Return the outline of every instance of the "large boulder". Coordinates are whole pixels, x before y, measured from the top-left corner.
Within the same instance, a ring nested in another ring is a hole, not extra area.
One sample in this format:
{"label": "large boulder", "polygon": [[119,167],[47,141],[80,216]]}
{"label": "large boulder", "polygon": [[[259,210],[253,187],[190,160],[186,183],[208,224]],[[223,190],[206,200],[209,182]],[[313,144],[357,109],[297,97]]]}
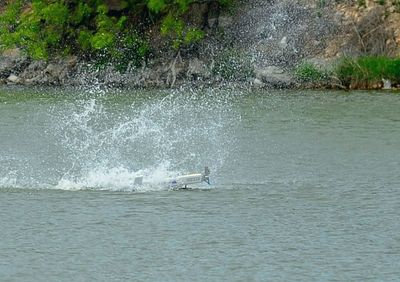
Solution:
{"label": "large boulder", "polygon": [[281,68],[276,66],[267,66],[269,67],[259,68],[255,68],[256,81],[264,83],[264,85],[268,87],[279,88],[289,88],[294,86],[295,82],[293,78],[288,72]]}
{"label": "large boulder", "polygon": [[7,79],[7,83],[12,84],[17,84],[21,82],[21,79],[17,76],[13,74],[11,74]]}

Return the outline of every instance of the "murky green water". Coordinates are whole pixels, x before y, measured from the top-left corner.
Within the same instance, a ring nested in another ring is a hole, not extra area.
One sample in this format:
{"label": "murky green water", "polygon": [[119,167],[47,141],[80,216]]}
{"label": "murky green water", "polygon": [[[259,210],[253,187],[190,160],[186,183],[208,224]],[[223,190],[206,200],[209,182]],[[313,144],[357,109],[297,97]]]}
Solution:
{"label": "murky green water", "polygon": [[[142,92],[128,91],[116,93],[13,89],[1,89],[0,97],[0,281],[316,281],[382,281],[397,280],[400,276],[400,94],[385,92],[294,92],[280,91],[251,93],[242,91],[164,92]],[[157,183],[164,177],[203,169],[204,165],[210,166],[212,173],[212,186],[201,185],[192,190],[171,191]],[[138,188],[133,185],[134,177],[142,174],[149,184]]]}

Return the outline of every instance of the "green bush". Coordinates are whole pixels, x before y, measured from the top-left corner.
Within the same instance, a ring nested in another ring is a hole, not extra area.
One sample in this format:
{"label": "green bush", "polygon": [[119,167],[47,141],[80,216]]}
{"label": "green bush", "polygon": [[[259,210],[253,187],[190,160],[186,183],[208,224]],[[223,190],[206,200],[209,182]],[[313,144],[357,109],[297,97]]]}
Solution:
{"label": "green bush", "polygon": [[185,26],[185,24],[182,19],[177,18],[170,14],[170,15],[166,16],[162,23],[161,28],[161,35],[168,37],[171,42],[172,48],[178,50],[183,46],[187,46],[195,43],[201,40],[204,36],[204,32],[198,29]]}
{"label": "green bush", "polygon": [[400,58],[394,58],[378,56],[366,56],[368,57],[348,58],[343,59],[338,65],[335,71],[338,78],[344,86],[349,87],[350,85],[361,88],[368,88],[374,85],[382,83],[382,79],[389,79],[394,84],[400,84]]}
{"label": "green bush", "polygon": [[300,64],[295,68],[295,76],[299,81],[309,83],[320,83],[327,79],[328,79],[329,75],[326,71],[321,70],[314,65],[314,64],[308,62],[304,62]]}
{"label": "green bush", "polygon": [[[134,31],[136,26],[128,25],[126,16],[113,17],[108,15],[108,6],[101,1],[90,1],[74,0],[66,2],[61,0],[37,0],[30,2],[18,0],[10,1],[6,8],[0,15],[0,49],[19,47],[34,59],[46,59],[51,55],[58,55],[76,53],[94,58],[99,57],[107,57],[110,62],[129,59],[133,60],[133,64],[140,64],[141,59],[148,53],[148,44]],[[122,49],[129,52],[126,56],[121,56],[119,50]]]}
{"label": "green bush", "polygon": [[[109,61],[115,63],[123,70],[128,60],[138,65],[149,52],[149,45],[144,38],[143,31],[150,25],[161,22],[161,34],[170,42],[170,46],[174,49],[190,46],[203,39],[205,35],[203,31],[187,25],[182,19],[192,0],[121,0],[119,4],[121,8],[119,12],[110,13],[107,5],[108,1],[102,0],[9,0],[0,13],[0,51],[10,48],[18,47],[33,59],[48,59],[49,57],[74,53],[91,59],[105,58]],[[222,6],[230,4],[233,0],[218,0]]]}

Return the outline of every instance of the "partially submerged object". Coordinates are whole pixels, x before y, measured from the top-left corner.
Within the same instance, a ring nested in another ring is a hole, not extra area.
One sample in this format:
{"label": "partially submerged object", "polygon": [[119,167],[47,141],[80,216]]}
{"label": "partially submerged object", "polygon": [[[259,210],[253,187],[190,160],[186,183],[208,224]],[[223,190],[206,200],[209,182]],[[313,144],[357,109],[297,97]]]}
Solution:
{"label": "partially submerged object", "polygon": [[[185,189],[189,188],[190,185],[196,184],[200,184],[204,182],[208,184],[210,184],[210,180],[209,175],[210,175],[210,171],[208,167],[205,167],[204,173],[194,173],[188,174],[166,179],[160,183],[163,186],[165,186],[172,189]],[[144,182],[143,181],[143,176],[140,176],[135,178],[134,183],[135,187],[137,185],[142,185],[146,183]]]}

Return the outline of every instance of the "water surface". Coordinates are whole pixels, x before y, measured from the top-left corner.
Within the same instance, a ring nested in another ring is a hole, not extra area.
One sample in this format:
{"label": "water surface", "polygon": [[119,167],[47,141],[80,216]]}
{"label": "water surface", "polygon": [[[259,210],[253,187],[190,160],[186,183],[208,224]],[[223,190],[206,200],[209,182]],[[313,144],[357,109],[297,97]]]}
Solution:
{"label": "water surface", "polygon": [[[270,92],[220,91],[125,91],[117,92],[2,89],[0,93],[0,273],[3,281],[86,281],[90,280],[111,281],[135,280],[140,281],[335,281],[397,280],[400,275],[400,175],[400,95],[388,92],[364,92],[274,91]],[[212,186],[202,185],[187,191],[172,191],[157,184],[159,180],[169,176],[203,169],[204,164],[210,166],[212,173]],[[143,174],[149,184],[139,188],[133,186],[134,177]]]}

